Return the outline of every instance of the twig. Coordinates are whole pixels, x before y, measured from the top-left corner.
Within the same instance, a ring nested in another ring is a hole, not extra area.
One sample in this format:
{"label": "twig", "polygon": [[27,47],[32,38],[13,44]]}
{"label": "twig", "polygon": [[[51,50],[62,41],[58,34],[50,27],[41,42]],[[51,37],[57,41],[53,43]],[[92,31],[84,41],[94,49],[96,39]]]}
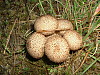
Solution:
{"label": "twig", "polygon": [[[35,22],[35,20],[30,20],[26,21],[21,21],[15,22],[21,24],[21,23],[25,23],[29,22],[27,23]],[[14,23],[13,21],[12,23]]]}
{"label": "twig", "polygon": [[89,53],[90,52],[87,52],[81,64],[77,70],[72,74],[74,74],[79,71],[80,67],[81,68],[85,61]]}
{"label": "twig", "polygon": [[46,73],[46,75],[49,75],[48,69],[49,68],[45,67]]}
{"label": "twig", "polygon": [[17,19],[15,21],[9,34],[6,42],[4,53],[5,55],[5,50],[7,49],[10,38],[11,35],[13,30],[14,30],[14,29]]}
{"label": "twig", "polygon": [[98,44],[99,36],[99,32],[97,32],[96,44],[96,48],[93,54],[93,55],[96,54],[96,53],[98,49],[99,43]]}
{"label": "twig", "polygon": [[44,68],[45,67],[40,65],[30,62],[32,61],[24,60],[30,64],[40,68]]}
{"label": "twig", "polygon": [[62,68],[66,66],[65,64],[63,65],[61,65],[57,67],[55,67],[52,69]]}

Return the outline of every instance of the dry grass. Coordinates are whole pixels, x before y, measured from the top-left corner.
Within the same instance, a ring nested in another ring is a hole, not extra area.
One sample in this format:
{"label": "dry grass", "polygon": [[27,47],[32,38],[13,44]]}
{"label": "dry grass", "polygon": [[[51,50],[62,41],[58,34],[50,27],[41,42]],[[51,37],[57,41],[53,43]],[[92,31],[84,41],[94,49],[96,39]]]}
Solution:
{"label": "dry grass", "polygon": [[[40,1],[34,0],[35,1],[29,0],[27,3],[22,1],[23,0],[18,1],[18,0],[10,2],[10,0],[6,0],[8,1],[4,3],[3,1],[0,1],[0,75],[74,75],[100,75],[100,16],[98,15],[92,17],[96,8],[100,2],[97,0],[90,1],[88,0],[53,0],[55,1],[49,0],[38,0]],[[69,57],[64,63],[58,64],[51,62],[45,55],[42,59],[38,60],[35,59],[30,56],[29,55],[25,46],[25,43],[27,39],[28,35],[30,35],[35,30],[33,28],[34,20],[38,17],[45,14],[49,14],[56,17],[57,18],[62,18],[70,20],[73,24],[74,25],[74,29],[78,31],[83,37],[83,44],[82,48],[78,51],[74,52],[70,52],[70,56]],[[92,20],[90,19],[93,18]]]}

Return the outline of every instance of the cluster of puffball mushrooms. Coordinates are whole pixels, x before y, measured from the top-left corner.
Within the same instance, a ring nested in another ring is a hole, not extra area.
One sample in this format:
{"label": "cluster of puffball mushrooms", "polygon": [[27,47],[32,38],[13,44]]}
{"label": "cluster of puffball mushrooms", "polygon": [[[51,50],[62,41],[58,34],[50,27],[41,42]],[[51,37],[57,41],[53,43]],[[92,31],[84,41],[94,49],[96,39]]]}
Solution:
{"label": "cluster of puffball mushrooms", "polygon": [[26,45],[28,53],[34,58],[38,59],[43,57],[44,53],[52,62],[59,63],[63,62],[68,58],[69,54],[70,49],[71,50],[75,50],[73,51],[80,49],[80,48],[82,45],[82,37],[79,33],[74,30],[73,31],[73,26],[71,22],[65,19],[57,19],[52,16],[48,15],[43,15],[45,16],[39,16],[41,17],[37,18],[34,24],[34,30],[35,28],[36,32],[32,33],[27,40]]}

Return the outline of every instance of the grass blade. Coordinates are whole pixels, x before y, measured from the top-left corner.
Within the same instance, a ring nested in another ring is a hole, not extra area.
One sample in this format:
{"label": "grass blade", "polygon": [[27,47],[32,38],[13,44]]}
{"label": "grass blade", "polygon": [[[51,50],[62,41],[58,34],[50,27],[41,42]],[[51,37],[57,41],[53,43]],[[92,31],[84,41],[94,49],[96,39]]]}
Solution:
{"label": "grass blade", "polygon": [[53,7],[52,2],[53,1],[49,0],[47,1],[50,6],[51,13],[55,16],[56,14]]}
{"label": "grass blade", "polygon": [[83,41],[86,40],[89,35],[90,35],[100,22],[100,18],[96,23],[93,23],[93,25],[91,29],[86,35],[83,39]]}
{"label": "grass blade", "polygon": [[95,60],[83,71],[81,75],[82,75],[88,70],[89,70],[90,67],[92,67],[92,65],[96,63],[98,59]]}
{"label": "grass blade", "polygon": [[39,3],[44,14],[46,15],[46,13],[43,7],[41,0],[39,0]]}
{"label": "grass blade", "polygon": [[[93,58],[93,59],[97,60],[96,59],[98,59],[94,56],[89,54],[89,56]],[[100,63],[100,59],[99,59],[96,61],[99,61]]]}

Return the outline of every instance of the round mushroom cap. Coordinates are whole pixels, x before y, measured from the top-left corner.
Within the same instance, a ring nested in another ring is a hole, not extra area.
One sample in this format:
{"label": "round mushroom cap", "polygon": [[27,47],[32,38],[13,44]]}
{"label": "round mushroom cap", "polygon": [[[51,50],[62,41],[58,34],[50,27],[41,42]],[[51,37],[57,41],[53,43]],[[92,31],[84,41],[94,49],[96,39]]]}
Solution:
{"label": "round mushroom cap", "polygon": [[39,33],[36,32],[32,34],[28,39],[26,43],[27,50],[30,55],[34,58],[38,59],[42,57],[44,54],[44,45],[46,41],[46,37],[43,35]]}
{"label": "round mushroom cap", "polygon": [[56,31],[57,25],[57,19],[49,15],[46,15],[42,16],[36,19],[38,20],[35,21],[34,28],[37,32],[42,32],[42,34],[47,35],[54,33],[55,29]]}
{"label": "round mushroom cap", "polygon": [[63,35],[66,31],[67,30],[73,30],[73,26],[71,22],[65,19],[60,19],[56,20],[58,21],[58,26],[57,30],[62,30],[58,33],[61,35]]}
{"label": "round mushroom cap", "polygon": [[59,35],[55,34],[47,38],[47,40],[45,44],[45,53],[50,60],[56,63],[59,63],[63,62],[68,58],[69,54],[69,47],[67,41]]}
{"label": "round mushroom cap", "polygon": [[63,37],[66,39],[71,50],[76,50],[80,49],[80,48],[82,45],[82,37],[79,33],[74,30],[70,30],[66,31]]}

